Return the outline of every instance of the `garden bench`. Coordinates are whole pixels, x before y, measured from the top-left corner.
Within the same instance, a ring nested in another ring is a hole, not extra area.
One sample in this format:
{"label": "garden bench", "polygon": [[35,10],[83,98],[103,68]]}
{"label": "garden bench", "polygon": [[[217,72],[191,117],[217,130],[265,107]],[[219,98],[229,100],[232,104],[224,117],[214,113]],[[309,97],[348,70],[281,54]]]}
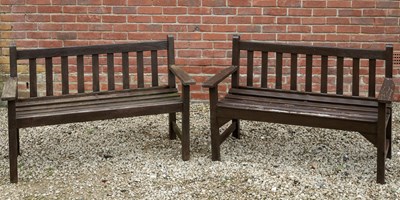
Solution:
{"label": "garden bench", "polygon": [[[249,41],[240,40],[240,36],[233,36],[232,65],[209,79],[202,86],[209,88],[211,128],[212,160],[220,160],[220,145],[232,134],[235,138],[240,138],[240,119],[249,120],[334,129],[359,132],[363,136],[377,148],[377,183],[385,183],[385,158],[392,158],[392,111],[391,106],[394,90],[394,83],[392,79],[392,69],[393,49],[392,45],[387,45],[385,50],[354,49],[350,48],[306,46]],[[231,75],[231,87],[226,96],[219,100],[218,84]],[[246,76],[240,76],[240,53],[247,52],[247,59],[242,64],[247,66],[243,72],[247,71]],[[368,84],[368,94],[360,95],[360,80]],[[346,91],[344,87],[344,80],[351,80],[351,93]],[[218,132],[222,126],[230,121],[231,123],[222,133]],[[380,77],[375,74],[378,70],[386,75]],[[378,95],[376,95],[376,88],[382,83]],[[360,69],[362,63],[367,66]],[[286,79],[288,87],[284,88]],[[303,82],[302,89],[298,86]],[[378,62],[383,67],[378,67]],[[350,78],[348,74],[353,74]],[[240,81],[242,77],[245,81]]]}
{"label": "garden bench", "polygon": [[[20,153],[19,136],[19,129],[21,128],[89,121],[169,113],[169,138],[174,139],[179,136],[182,146],[182,160],[188,160],[190,156],[189,135],[189,119],[190,85],[195,83],[192,78],[181,69],[174,65],[174,39],[171,35],[165,40],[120,44],[98,45],[74,47],[17,50],[15,46],[10,47],[10,78],[5,84],[2,96],[2,100],[8,101],[9,152],[10,170],[10,179],[12,183],[18,182],[17,163],[17,157]],[[29,66],[29,80],[26,84],[29,88],[29,98],[18,98],[18,77],[17,68],[19,60],[25,60],[25,64]],[[38,78],[37,69],[41,60],[44,64],[45,74],[45,89],[46,93],[42,96],[38,95]],[[176,122],[176,112],[182,112],[182,125],[180,129]],[[182,82],[182,95],[178,94],[175,77]],[[73,68],[76,68],[76,81],[72,83],[74,77],[70,77]],[[57,86],[62,90],[61,94],[56,95],[54,90]],[[107,76],[103,75],[102,71],[107,72]],[[74,93],[72,86],[77,87]],[[56,68],[60,72],[56,75]],[[165,80],[163,84],[159,80]]]}

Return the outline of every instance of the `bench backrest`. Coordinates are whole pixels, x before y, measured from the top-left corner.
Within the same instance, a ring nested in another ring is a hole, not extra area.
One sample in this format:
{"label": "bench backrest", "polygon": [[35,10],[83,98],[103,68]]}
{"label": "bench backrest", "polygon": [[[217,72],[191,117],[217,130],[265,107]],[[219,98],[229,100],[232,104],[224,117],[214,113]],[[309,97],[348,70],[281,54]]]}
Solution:
{"label": "bench backrest", "polygon": [[[38,93],[37,64],[38,60],[44,61],[45,83],[46,96],[53,96],[56,78],[61,84],[62,95],[70,94],[70,84],[76,84],[76,93],[84,93],[88,91],[88,87],[84,87],[88,79],[92,85],[91,91],[96,92],[103,90],[111,91],[116,89],[115,71],[118,70],[122,73],[122,89],[130,89],[132,80],[130,76],[134,71],[137,83],[134,87],[141,88],[145,87],[146,80],[145,79],[146,70],[145,66],[149,66],[151,74],[151,83],[150,87],[155,87],[159,85],[159,59],[161,59],[158,52],[164,50],[164,58],[167,57],[167,63],[168,68],[175,63],[174,56],[174,40],[173,36],[168,36],[167,40],[120,44],[98,45],[74,47],[17,50],[15,46],[10,47],[10,77],[17,77],[17,61],[24,59],[29,68],[29,82],[27,82],[30,97],[37,97]],[[175,77],[168,69],[168,86],[175,87]],[[59,65],[61,69],[59,73],[62,77],[55,77],[54,69],[55,65]],[[102,79],[104,83],[107,78],[107,88],[101,87]],[[76,67],[76,75],[70,71],[71,66]],[[136,65],[132,69],[132,62]],[[84,63],[85,59],[91,62]],[[151,61],[145,64],[146,59]],[[106,78],[101,76],[106,73]],[[134,56],[135,60],[129,60]],[[70,77],[72,73],[75,77]],[[145,55],[149,55],[147,59]],[[54,62],[57,58],[58,62]],[[163,63],[165,68],[165,62]]]}
{"label": "bench backrest", "polygon": [[[239,36],[235,35],[233,38],[232,65],[239,66],[241,51],[247,51],[247,63],[241,63],[247,66],[247,77],[246,86],[253,87],[254,83],[258,81],[260,86],[264,88],[271,87],[281,90],[283,85],[290,85],[290,90],[303,90],[307,92],[335,93],[342,95],[344,92],[344,82],[349,82],[351,79],[351,96],[360,96],[360,75],[363,82],[368,84],[368,97],[375,97],[376,93],[377,77],[377,71],[384,75],[388,78],[392,78],[393,60],[393,49],[392,45],[387,45],[385,50],[356,49],[348,48],[328,47],[306,46],[283,44],[276,44],[263,42],[245,41],[241,41]],[[232,77],[232,87],[239,87],[240,77],[240,69]],[[254,72],[254,65],[261,67],[258,73],[260,80],[255,81]],[[360,63],[366,59],[367,64],[368,72],[365,68],[360,74]],[[261,62],[256,64],[255,55],[256,51],[260,52]],[[270,77],[275,80],[273,86],[267,82]],[[328,85],[335,85],[334,92],[331,86],[328,92]],[[317,82],[318,87],[313,88],[313,82]],[[350,68],[345,66],[351,61]],[[297,88],[302,83],[304,88]],[[383,65],[377,67],[378,62]],[[319,80],[314,79],[319,78]]]}

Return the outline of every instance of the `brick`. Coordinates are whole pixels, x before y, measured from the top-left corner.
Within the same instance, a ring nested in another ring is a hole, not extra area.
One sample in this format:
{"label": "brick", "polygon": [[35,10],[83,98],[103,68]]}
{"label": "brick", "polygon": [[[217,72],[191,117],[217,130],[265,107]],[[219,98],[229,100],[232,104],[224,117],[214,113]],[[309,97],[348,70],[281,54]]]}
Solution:
{"label": "brick", "polygon": [[215,32],[236,32],[237,30],[237,26],[235,25],[214,25],[212,31]]}
{"label": "brick", "polygon": [[233,7],[247,7],[251,6],[251,0],[228,0],[228,6]]}
{"label": "brick", "polygon": [[37,9],[38,11],[36,12],[41,13],[61,13],[62,11],[62,7],[60,6],[49,6],[41,5],[43,6],[38,6]]}
{"label": "brick", "polygon": [[187,26],[185,25],[163,25],[162,27],[162,31],[165,32],[187,32]]}
{"label": "brick", "polygon": [[127,33],[103,33],[102,36],[103,39],[108,40],[127,40]]}
{"label": "brick", "polygon": [[66,13],[87,13],[87,9],[86,7],[78,6],[64,6],[63,8],[63,12]]}
{"label": "brick", "polygon": [[328,25],[324,26],[325,25],[321,26],[312,26],[312,32],[315,33],[335,33],[336,31],[336,26],[332,26]]}
{"label": "brick", "polygon": [[346,25],[350,24],[350,18],[344,17],[343,18],[339,17],[331,17],[333,18],[329,18],[325,19],[327,20],[326,22],[327,24],[338,25]]}
{"label": "brick", "polygon": [[179,58],[180,57],[196,58],[200,58],[202,54],[203,53],[199,50],[179,50],[177,54]]}
{"label": "brick", "polygon": [[275,20],[277,18],[273,17],[266,17],[268,16],[262,17],[255,17],[257,16],[253,17],[253,23],[256,24],[269,24],[276,23]]}
{"label": "brick", "polygon": [[202,6],[209,7],[221,7],[226,6],[226,0],[202,0]]}
{"label": "brick", "polygon": [[333,1],[335,0],[331,0],[327,1],[327,7],[330,8],[350,8],[352,4],[353,1],[343,0]]}
{"label": "brick", "polygon": [[314,18],[302,18],[301,20],[301,24],[306,25],[317,25],[326,24],[326,18],[316,17],[312,17]]}
{"label": "brick", "polygon": [[302,41],[324,41],[326,40],[325,35],[319,34],[305,34],[303,35],[302,36]]}
{"label": "brick", "polygon": [[51,21],[54,22],[75,22],[76,20],[76,16],[72,15],[52,15],[51,17]]}
{"label": "brick", "polygon": [[311,31],[311,26],[300,26],[302,25],[298,26],[300,25],[292,26],[293,25],[287,27],[289,33],[310,33]]}
{"label": "brick", "polygon": [[101,7],[97,6],[95,7],[88,7],[88,13],[91,14],[111,14],[112,12],[112,11],[111,7]]}
{"label": "brick", "polygon": [[295,17],[278,17],[277,20],[277,24],[301,24],[301,18]]}
{"label": "brick", "polygon": [[205,24],[226,24],[227,22],[227,17],[213,16],[203,16],[202,19],[202,23]]}
{"label": "brick", "polygon": [[36,30],[37,28],[37,24],[31,23],[14,23],[12,27],[12,30],[15,31],[19,31],[28,30],[26,31],[32,30]]}
{"label": "brick", "polygon": [[377,9],[367,9],[363,10],[363,16],[369,16],[380,17],[387,16],[387,10]]}
{"label": "brick", "polygon": [[337,32],[340,33],[360,33],[361,29],[359,26],[337,26]]}
{"label": "brick", "polygon": [[61,47],[63,46],[63,42],[59,40],[57,41],[52,40],[50,41],[45,41],[41,40],[40,42],[39,40],[39,47],[44,48],[50,48]]}
{"label": "brick", "polygon": [[111,24],[90,24],[89,27],[89,31],[112,31],[113,29],[113,25]]}
{"label": "brick", "polygon": [[350,37],[349,35],[345,35],[331,34],[327,34],[326,37],[326,41],[342,42],[346,42],[350,41]]}
{"label": "brick", "polygon": [[264,15],[279,16],[283,16],[287,15],[288,11],[287,12],[287,8],[265,8],[263,9],[263,13]]}
{"label": "brick", "polygon": [[128,22],[131,23],[150,23],[152,19],[151,16],[128,16]]}
{"label": "brick", "polygon": [[399,25],[399,19],[397,18],[391,18],[388,17],[384,18],[376,18],[375,21],[375,25],[379,25],[390,26],[392,25],[395,26]]}
{"label": "brick", "polygon": [[375,22],[375,18],[367,17],[358,18],[360,17],[354,17],[356,18],[351,18],[351,24],[358,25],[373,25]]}
{"label": "brick", "polygon": [[75,0],[52,0],[52,5],[76,5],[77,1]]}
{"label": "brick", "polygon": [[11,8],[11,12],[16,13],[33,13],[37,11],[37,7],[33,6],[12,6]]}
{"label": "brick", "polygon": [[152,19],[153,23],[173,23],[177,22],[177,17],[175,16],[168,16],[162,15],[160,16],[152,16]]}
{"label": "brick", "polygon": [[352,3],[352,7],[355,8],[375,8],[376,6],[376,2],[374,1],[353,1]]}
{"label": "brick", "polygon": [[306,8],[323,8],[327,7],[327,2],[325,1],[314,1],[306,0],[308,1],[303,1],[303,7]]}
{"label": "brick", "polygon": [[235,8],[213,8],[212,11],[213,14],[216,15],[236,15],[237,11],[237,9]]}
{"label": "brick", "polygon": [[116,16],[113,15],[109,16],[102,16],[102,22],[109,23],[126,23],[127,21],[126,16]]}
{"label": "brick", "polygon": [[122,7],[112,7],[112,12],[115,14],[136,14],[137,12],[136,7],[133,7],[126,6]]}
{"label": "brick", "polygon": [[238,15],[254,15],[252,16],[261,15],[262,13],[262,9],[260,8],[238,8]]}
{"label": "brick", "polygon": [[384,27],[361,27],[361,33],[372,34],[383,34],[385,33],[384,29],[385,31]]}
{"label": "brick", "polygon": [[337,16],[337,14],[338,14],[336,9],[330,9],[324,8],[326,9],[313,9],[313,16]]}
{"label": "brick", "polygon": [[201,39],[202,34],[200,33],[178,33],[177,41],[178,40],[191,40],[200,41]]}
{"label": "brick", "polygon": [[263,32],[266,33],[283,33],[287,31],[287,26],[283,25],[267,25],[263,26]]}
{"label": "brick", "polygon": [[153,5],[156,6],[176,6],[177,4],[176,5],[177,1],[175,0],[153,0]]}
{"label": "brick", "polygon": [[12,30],[13,26],[12,26],[9,24],[0,24],[0,31],[7,31]]}
{"label": "brick", "polygon": [[253,6],[258,7],[274,7],[278,4],[276,4],[276,0],[253,0]]}
{"label": "brick", "polygon": [[213,9],[209,8],[201,8],[189,7],[187,11],[189,13],[187,14],[203,15],[209,15],[213,12],[210,11]]}
{"label": "brick", "polygon": [[377,1],[376,3],[376,7],[379,8],[391,8],[395,9],[398,8],[396,9],[400,8],[400,2],[398,1]]}
{"label": "brick", "polygon": [[0,14],[0,21],[3,22],[25,22],[25,18],[27,18],[23,15],[17,14],[10,15],[6,15],[2,14],[1,16]]}
{"label": "brick", "polygon": [[201,21],[201,17],[199,16],[178,16],[178,18],[177,18],[179,23],[200,23]]}
{"label": "brick", "polygon": [[148,6],[153,4],[153,1],[151,0],[128,0],[128,6]]}
{"label": "brick", "polygon": [[162,8],[160,7],[138,7],[137,9],[137,13],[140,14],[161,14],[162,12]]}
{"label": "brick", "polygon": [[89,25],[87,24],[77,24],[73,23],[75,24],[63,24],[63,30],[66,31],[88,31],[89,29]]}
{"label": "brick", "polygon": [[178,6],[183,6],[196,7],[200,7],[201,5],[201,1],[199,0],[179,0],[178,2]]}
{"label": "brick", "polygon": [[76,2],[78,3],[76,4],[81,5],[100,5],[102,4],[102,0],[80,0]]}
{"label": "brick", "polygon": [[126,5],[126,0],[103,0],[103,5]]}
{"label": "brick", "polygon": [[51,4],[51,0],[26,0],[25,3],[25,4],[40,5],[49,5]]}
{"label": "brick", "polygon": [[1,0],[1,5],[23,5],[25,4],[25,0]]}
{"label": "brick", "polygon": [[225,34],[208,33],[207,33],[204,33],[203,36],[203,40],[227,40],[227,35]]}
{"label": "brick", "polygon": [[277,35],[273,33],[271,34],[267,34],[264,33],[260,34],[252,34],[252,40],[270,41],[276,41],[277,39]]}
{"label": "brick", "polygon": [[261,33],[261,30],[262,32],[261,26],[249,25],[239,25],[237,26],[238,32],[243,33],[249,32],[254,33]]}
{"label": "brick", "polygon": [[294,8],[290,8],[289,11],[289,16],[311,16],[312,14],[312,9],[302,9]]}
{"label": "brick", "polygon": [[188,11],[187,8],[181,7],[166,7],[164,8],[163,9],[163,14],[187,14]]}
{"label": "brick", "polygon": [[97,15],[78,15],[77,18],[77,22],[101,22],[101,16]]}
{"label": "brick", "polygon": [[301,7],[301,0],[281,0],[277,1],[278,5],[278,7]]}
{"label": "brick", "polygon": [[154,24],[140,24],[138,25],[138,29],[139,31],[148,32],[148,31],[155,32],[161,32],[162,30],[162,25]]}
{"label": "brick", "polygon": [[360,17],[362,16],[362,10],[358,10],[351,9],[347,10],[339,10],[338,16],[342,16],[342,17],[346,16],[351,17],[351,16]]}
{"label": "brick", "polygon": [[237,16],[233,16],[235,17],[228,17],[228,24],[251,24],[251,17],[247,17],[239,16],[241,17]]}

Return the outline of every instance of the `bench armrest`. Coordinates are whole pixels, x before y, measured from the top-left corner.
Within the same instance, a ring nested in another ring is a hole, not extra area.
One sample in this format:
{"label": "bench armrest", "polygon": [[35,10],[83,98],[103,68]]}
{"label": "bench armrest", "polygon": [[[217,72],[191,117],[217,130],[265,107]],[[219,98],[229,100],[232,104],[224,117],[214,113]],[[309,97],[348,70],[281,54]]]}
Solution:
{"label": "bench armrest", "polygon": [[378,102],[383,103],[389,103],[393,101],[393,97],[395,88],[395,86],[394,82],[392,78],[385,78],[379,93],[378,98]]}
{"label": "bench armrest", "polygon": [[184,71],[179,67],[173,65],[173,66],[170,67],[171,72],[181,81],[183,85],[187,86],[188,85],[192,85],[196,83],[192,78],[191,76],[190,76]]}
{"label": "bench armrest", "polygon": [[17,77],[10,77],[5,84],[3,88],[2,97],[1,95],[1,100],[5,101],[9,101],[16,100],[17,98],[17,86],[18,80],[17,82]]}
{"label": "bench armrest", "polygon": [[207,88],[211,88],[215,87],[222,81],[227,77],[238,70],[238,67],[236,66],[231,66],[223,70],[217,74],[210,78],[206,81],[204,82],[202,86]]}

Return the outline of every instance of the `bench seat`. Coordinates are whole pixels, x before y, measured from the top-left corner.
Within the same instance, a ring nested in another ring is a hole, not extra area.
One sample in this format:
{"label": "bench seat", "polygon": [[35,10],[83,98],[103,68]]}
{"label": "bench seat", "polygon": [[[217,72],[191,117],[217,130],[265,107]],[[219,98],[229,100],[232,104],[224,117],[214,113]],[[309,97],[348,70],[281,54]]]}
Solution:
{"label": "bench seat", "polygon": [[231,88],[229,92],[217,105],[217,116],[222,118],[251,120],[298,125],[306,125],[316,127],[355,131],[367,133],[375,134],[378,117],[378,103],[376,99],[365,97],[356,97],[349,98],[345,96],[305,92],[294,92],[282,90],[276,90],[246,87]]}
{"label": "bench seat", "polygon": [[16,115],[18,128],[78,122],[138,116],[143,115],[182,112],[182,100],[176,88],[160,87],[152,88],[104,92],[58,96],[23,99],[16,101]]}

